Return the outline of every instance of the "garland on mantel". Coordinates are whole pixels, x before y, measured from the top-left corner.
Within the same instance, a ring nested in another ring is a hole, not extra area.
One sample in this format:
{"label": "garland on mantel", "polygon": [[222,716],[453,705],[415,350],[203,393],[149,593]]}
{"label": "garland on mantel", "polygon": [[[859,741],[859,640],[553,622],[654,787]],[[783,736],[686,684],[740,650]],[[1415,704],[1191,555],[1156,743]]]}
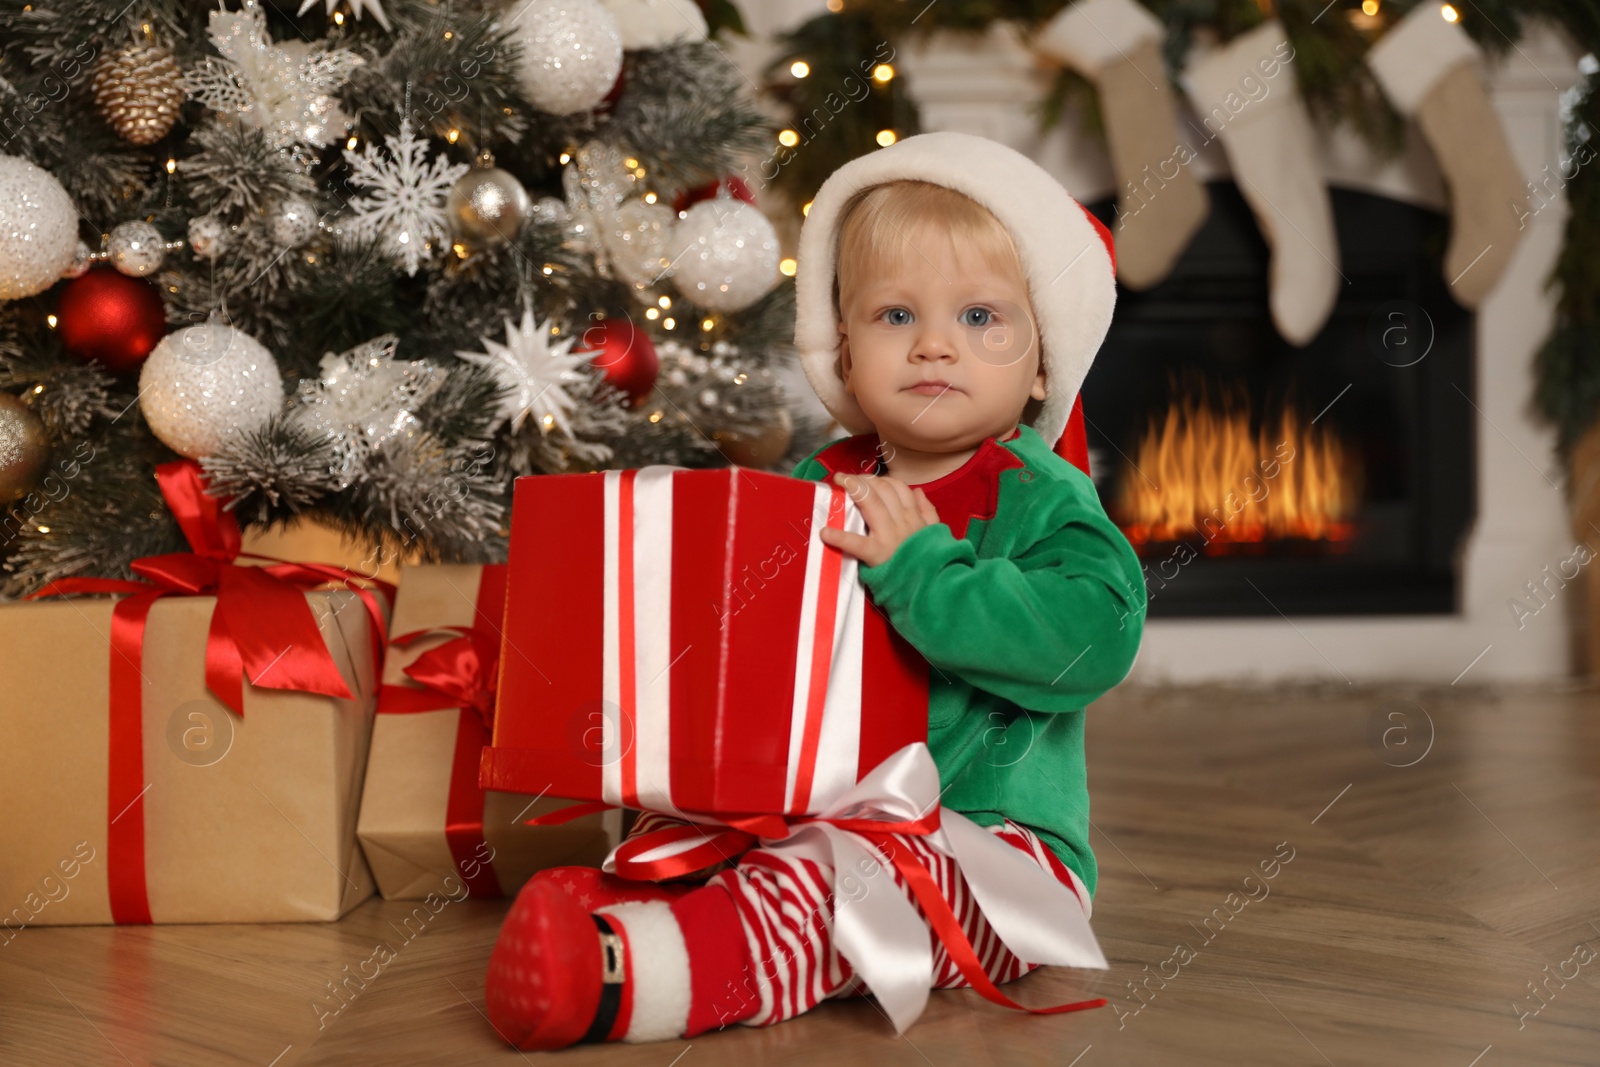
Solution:
{"label": "garland on mantel", "polygon": [[[1013,22],[1028,42],[1069,3],[1057,0],[829,0],[830,13],[812,19],[780,38],[779,53],[766,71],[767,91],[788,109],[793,121],[758,176],[802,210],[829,174],[844,161],[921,131],[905,75],[893,62],[897,45],[940,31],[983,31],[1003,20]],[[1445,12],[1486,52],[1500,58],[1515,49],[1531,19],[1551,20],[1584,53],[1582,81],[1561,96],[1566,136],[1565,159],[1528,182],[1529,209],[1537,210],[1563,189],[1570,207],[1562,251],[1547,283],[1557,293],[1556,324],[1535,358],[1534,409],[1558,431],[1556,449],[1565,472],[1577,441],[1600,422],[1600,255],[1600,179],[1596,178],[1590,132],[1600,127],[1594,83],[1600,44],[1600,5],[1580,0],[1458,0],[1460,6]],[[1196,42],[1224,44],[1274,18],[1281,23],[1292,46],[1300,92],[1311,115],[1322,124],[1348,123],[1384,158],[1399,152],[1405,123],[1381,92],[1365,60],[1369,48],[1419,4],[1443,9],[1435,0],[1140,0],[1164,26],[1163,59],[1174,84]],[[1074,102],[1086,129],[1104,136],[1094,84],[1063,66],[1032,110],[1042,131],[1057,125]]]}

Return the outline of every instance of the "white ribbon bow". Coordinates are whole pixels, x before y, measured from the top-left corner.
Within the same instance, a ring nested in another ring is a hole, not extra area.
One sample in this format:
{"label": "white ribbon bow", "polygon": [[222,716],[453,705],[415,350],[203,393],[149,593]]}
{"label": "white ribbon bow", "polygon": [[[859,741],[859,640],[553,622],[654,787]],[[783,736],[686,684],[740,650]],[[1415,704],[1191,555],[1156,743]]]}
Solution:
{"label": "white ribbon bow", "polygon": [[[820,821],[793,824],[788,837],[760,839],[761,847],[827,865],[834,871],[832,932],[836,948],[876,996],[898,1032],[903,1033],[920,1017],[935,979],[930,929],[909,893],[893,882],[893,863],[862,834]],[[956,811],[941,806],[939,829],[923,837],[933,848],[955,860],[989,926],[1014,955],[1030,963],[1098,969],[1109,968],[1075,892],[1005,842]],[[814,817],[821,819],[868,819],[896,822],[916,821],[939,802],[938,769],[925,743],[914,741],[896,752]],[[684,812],[670,813],[691,821],[721,826],[713,816]],[[614,848],[602,868],[614,873]],[[638,859],[658,858],[653,851]]]}

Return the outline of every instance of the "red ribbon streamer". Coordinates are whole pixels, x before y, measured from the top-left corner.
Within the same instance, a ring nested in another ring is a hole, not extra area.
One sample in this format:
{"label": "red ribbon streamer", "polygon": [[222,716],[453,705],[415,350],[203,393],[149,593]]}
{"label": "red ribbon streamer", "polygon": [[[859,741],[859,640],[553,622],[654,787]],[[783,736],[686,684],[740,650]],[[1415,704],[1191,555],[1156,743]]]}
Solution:
{"label": "red ribbon streamer", "polygon": [[[704,827],[699,824],[666,827],[627,839],[614,850],[613,861],[618,876],[642,880],[660,881],[703,869],[725,859],[732,859],[759,843],[760,838],[781,839],[802,823],[821,822],[859,834],[878,847],[900,870],[933,929],[969,984],[989,1001],[1014,1009],[1037,1014],[1054,1014],[1105,1006],[1106,998],[1035,1007],[1016,1003],[999,990],[988,976],[957,918],[922,859],[891,836],[897,833],[925,835],[939,828],[939,811],[935,809],[917,820],[896,822],[875,820],[773,815],[716,815],[725,827]],[[531,825],[556,824],[613,807],[603,802],[587,802],[526,821]],[[642,861],[636,858],[643,853],[696,837],[705,838],[700,845],[658,860]]]}
{"label": "red ribbon streamer", "polygon": [[[243,680],[264,687],[352,699],[303,593],[332,581],[359,594],[372,620],[371,652],[377,665],[387,642],[383,609],[372,589],[350,584],[360,578],[392,598],[393,584],[334,565],[292,562],[240,551],[241,535],[235,518],[219,498],[208,495],[198,463],[187,460],[157,466],[159,489],[193,551],[138,558],[129,566],[146,581],[71,577],[49,583],[24,599],[80,593],[128,594],[114,604],[110,648],[108,739],[108,890],[114,923],[150,924],[145,855],[142,678],[144,636],[150,607],[163,596],[215,596],[204,657],[207,687],[223,704],[243,717]],[[240,556],[273,561],[267,567],[235,564]]]}
{"label": "red ribbon streamer", "polygon": [[414,631],[394,638],[394,644],[403,647],[422,637],[452,632],[459,636],[419,655],[403,672],[420,686],[382,685],[377,713],[409,713],[460,708],[452,762],[445,825],[446,839],[457,868],[473,896],[498,897],[504,893],[491,861],[483,857],[486,791],[478,786],[478,769],[482,751],[492,735],[500,647],[499,634],[506,597],[505,566],[484,565],[476,599],[473,627],[444,627]]}

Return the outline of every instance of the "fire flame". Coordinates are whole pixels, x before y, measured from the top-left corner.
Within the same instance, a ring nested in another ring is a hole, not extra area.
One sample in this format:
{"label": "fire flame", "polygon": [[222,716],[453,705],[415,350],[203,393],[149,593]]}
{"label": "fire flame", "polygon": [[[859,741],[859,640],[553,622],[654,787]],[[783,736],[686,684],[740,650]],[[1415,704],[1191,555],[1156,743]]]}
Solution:
{"label": "fire flame", "polygon": [[1294,538],[1328,542],[1344,541],[1353,536],[1362,478],[1359,461],[1330,428],[1302,424],[1291,404],[1279,409],[1274,433],[1267,418],[1253,436],[1248,405],[1227,401],[1217,406],[1190,391],[1150,422],[1122,479],[1115,511],[1124,534],[1136,549],[1150,542],[1173,542],[1199,536],[1206,541],[1205,554],[1226,553],[1227,546]]}

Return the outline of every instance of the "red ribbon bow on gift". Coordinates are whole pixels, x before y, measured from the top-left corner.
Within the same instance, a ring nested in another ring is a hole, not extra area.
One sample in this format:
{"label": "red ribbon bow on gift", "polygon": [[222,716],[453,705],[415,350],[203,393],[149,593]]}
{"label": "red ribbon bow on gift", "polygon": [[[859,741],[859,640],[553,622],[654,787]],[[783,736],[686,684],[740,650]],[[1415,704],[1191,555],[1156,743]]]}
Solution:
{"label": "red ribbon bow on gift", "polygon": [[[378,664],[387,638],[383,609],[372,588],[352,586],[352,579],[365,580],[392,598],[394,585],[335,565],[292,562],[241,551],[240,527],[220,499],[207,494],[198,464],[188,459],[156,467],[162,495],[193,551],[138,558],[129,566],[146,581],[71,576],[51,582],[25,599],[80,593],[133,594],[119,599],[113,610],[110,655],[110,676],[107,863],[112,916],[116,923],[150,923],[145,872],[142,689],[143,644],[149,609],[164,596],[216,596],[204,653],[206,686],[224,705],[243,717],[243,681],[263,687],[354,699],[322,637],[305,592],[332,581],[359,594],[371,618],[371,653]],[[237,564],[239,557],[272,561],[266,567]]]}
{"label": "red ribbon bow on gift", "polygon": [[[1053,1014],[1105,1006],[1105,997],[1033,1008],[1011,1000],[992,983],[957,917],[921,858],[895,838],[895,834],[936,835],[948,845],[941,832],[941,809],[937,802],[938,773],[923,744],[908,745],[869,774],[853,792],[869,801],[840,800],[830,814],[811,815],[675,813],[707,823],[665,827],[623,841],[607,859],[618,876],[657,881],[697,871],[763,843],[780,847],[810,827],[824,828],[824,838],[848,837],[888,858],[901,873],[924,917],[971,986],[993,1003],[1038,1014]],[[914,974],[907,986],[903,967],[896,976],[900,981],[873,990],[902,1032],[919,1013],[926,990],[916,988],[918,978],[931,980],[931,960],[924,975]],[[952,812],[953,821],[960,824],[957,851],[977,845],[975,859],[984,860],[997,849],[1002,859],[1016,864],[1018,856],[987,833]],[[527,821],[531,824],[554,824],[611,807],[604,802],[587,802]],[[968,872],[970,890],[982,884],[989,893],[1006,874],[989,870],[980,882],[977,872]],[[856,817],[861,810],[911,814],[912,818]],[[851,960],[871,985],[878,980],[866,974],[870,957]],[[835,931],[844,952],[844,932],[835,918]],[[1092,953],[1096,966],[1106,966],[1097,946]],[[1066,962],[1040,954],[1029,961]],[[1041,878],[1036,868],[1018,873]],[[892,920],[895,907],[877,917]],[[1063,889],[1044,876],[1058,894]],[[893,942],[893,935],[883,931],[884,940]],[[834,863],[836,878],[842,877],[838,863]],[[928,944],[923,928],[921,949]]]}
{"label": "red ribbon bow on gift", "polygon": [[405,647],[424,637],[453,633],[459,636],[419,655],[402,672],[421,686],[384,685],[380,691],[378,711],[390,713],[424,712],[459,707],[474,712],[485,732],[492,735],[499,655],[499,640],[471,627],[446,626],[414,631],[392,638],[394,646]]}
{"label": "red ribbon bow on gift", "polygon": [[[368,580],[392,598],[394,585],[338,566],[288,561],[241,551],[241,535],[236,521],[220,499],[207,494],[198,464],[189,459],[157,466],[159,488],[193,551],[138,558],[129,566],[146,581],[75,577],[54,580],[27,598],[76,593],[127,593],[135,595],[118,603],[114,616],[113,646],[118,623],[139,628],[141,651],[144,619],[153,601],[167,595],[217,597],[208,632],[205,674],[208,688],[225,705],[243,717],[243,684],[246,677],[256,686],[353,698],[324,642],[304,592],[330,582],[340,582],[360,594],[371,616],[374,662],[381,661],[386,626],[382,610],[370,589],[349,586],[350,579]],[[267,567],[236,564],[239,557],[272,561]],[[124,666],[137,673],[141,658],[131,655]]]}

